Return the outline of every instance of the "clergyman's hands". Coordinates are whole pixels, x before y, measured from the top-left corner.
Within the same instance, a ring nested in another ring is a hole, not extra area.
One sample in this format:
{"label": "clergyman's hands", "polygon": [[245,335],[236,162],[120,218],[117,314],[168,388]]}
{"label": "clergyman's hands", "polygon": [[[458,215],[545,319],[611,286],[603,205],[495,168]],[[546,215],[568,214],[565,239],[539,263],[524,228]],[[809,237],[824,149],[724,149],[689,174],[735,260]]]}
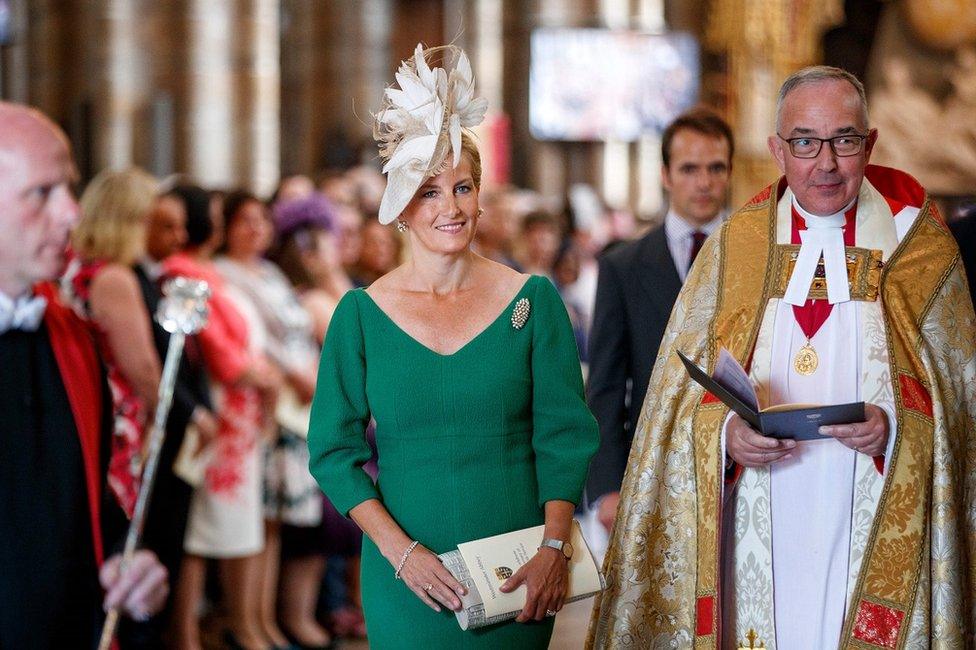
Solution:
{"label": "clergyman's hands", "polygon": [[442,605],[454,611],[460,611],[461,605],[460,597],[468,592],[454,577],[435,554],[423,546],[418,544],[408,557],[401,570],[400,577],[417,596],[433,610],[439,612]]}
{"label": "clergyman's hands", "polygon": [[789,439],[778,439],[762,435],[736,414],[730,418],[726,428],[726,453],[737,463],[745,467],[754,468],[759,468],[778,461],[792,458],[792,451],[796,445],[796,441]]}
{"label": "clergyman's hands", "polygon": [[819,433],[833,437],[846,446],[856,451],[872,457],[883,455],[886,451],[890,432],[887,414],[883,409],[869,402],[865,406],[865,422],[825,426],[819,427]]}
{"label": "clergyman's hands", "polygon": [[526,605],[515,621],[522,623],[532,620],[541,621],[550,612],[558,612],[563,606],[569,582],[568,561],[561,551],[544,546],[532,558],[501,585],[500,590],[504,593],[512,592],[522,584],[526,585],[527,591]]}
{"label": "clergyman's hands", "polygon": [[106,611],[117,606],[124,613],[135,620],[144,621],[161,610],[166,600],[169,591],[166,568],[161,564],[155,554],[147,550],[138,550],[124,572],[120,574],[121,555],[114,555],[106,560],[99,571],[99,580],[106,593],[104,604]]}

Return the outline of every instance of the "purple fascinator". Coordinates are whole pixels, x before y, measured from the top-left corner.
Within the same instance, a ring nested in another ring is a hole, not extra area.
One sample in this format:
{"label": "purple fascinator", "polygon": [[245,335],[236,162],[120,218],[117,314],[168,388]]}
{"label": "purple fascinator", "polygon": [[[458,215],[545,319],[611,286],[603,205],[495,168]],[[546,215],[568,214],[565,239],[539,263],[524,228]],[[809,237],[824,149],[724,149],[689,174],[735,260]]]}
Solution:
{"label": "purple fascinator", "polygon": [[318,228],[331,232],[335,231],[337,223],[336,209],[333,203],[321,193],[316,192],[305,197],[286,201],[275,205],[273,210],[275,229],[279,237],[283,238],[296,231],[312,228]]}

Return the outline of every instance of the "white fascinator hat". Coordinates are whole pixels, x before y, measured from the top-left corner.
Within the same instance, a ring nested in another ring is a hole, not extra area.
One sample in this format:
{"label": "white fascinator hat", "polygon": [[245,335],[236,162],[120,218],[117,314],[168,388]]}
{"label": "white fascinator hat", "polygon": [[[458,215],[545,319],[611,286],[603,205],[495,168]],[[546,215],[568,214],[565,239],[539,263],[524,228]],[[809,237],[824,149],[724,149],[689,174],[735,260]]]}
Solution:
{"label": "white fascinator hat", "polygon": [[[455,168],[460,162],[462,129],[471,129],[483,121],[487,108],[487,100],[474,96],[474,81],[469,59],[463,51],[452,45],[426,49],[419,43],[412,57],[402,62],[395,76],[398,86],[385,89],[383,105],[374,115],[373,135],[378,143],[380,156],[384,163],[382,171],[387,175],[387,183],[379,209],[379,222],[385,225],[392,222],[400,215],[424,180],[443,171],[448,163]],[[439,54],[445,67],[431,67],[430,58]]]}

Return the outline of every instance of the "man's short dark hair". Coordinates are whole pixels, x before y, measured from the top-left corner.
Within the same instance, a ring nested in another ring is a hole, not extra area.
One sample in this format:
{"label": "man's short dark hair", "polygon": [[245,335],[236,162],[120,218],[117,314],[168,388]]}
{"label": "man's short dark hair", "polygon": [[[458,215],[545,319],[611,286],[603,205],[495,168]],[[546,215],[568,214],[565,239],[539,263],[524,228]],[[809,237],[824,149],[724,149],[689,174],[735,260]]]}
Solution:
{"label": "man's short dark hair", "polygon": [[718,114],[711,110],[703,107],[696,107],[680,115],[666,127],[662,136],[662,162],[666,168],[670,166],[670,152],[673,139],[679,130],[691,130],[707,136],[724,139],[728,143],[729,153],[729,163],[731,163],[734,151],[734,140],[731,128]]}

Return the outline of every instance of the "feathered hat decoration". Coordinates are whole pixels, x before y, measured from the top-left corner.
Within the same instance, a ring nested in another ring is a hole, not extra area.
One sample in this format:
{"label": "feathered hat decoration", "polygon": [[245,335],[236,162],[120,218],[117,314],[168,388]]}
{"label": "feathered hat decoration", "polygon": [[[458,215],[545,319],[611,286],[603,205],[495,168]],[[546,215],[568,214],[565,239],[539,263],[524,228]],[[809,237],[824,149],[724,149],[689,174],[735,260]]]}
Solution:
{"label": "feathered hat decoration", "polygon": [[[487,100],[474,97],[473,75],[469,59],[463,51],[452,45],[426,49],[419,43],[412,57],[402,62],[395,76],[399,87],[386,88],[383,105],[374,116],[373,136],[378,143],[387,183],[379,210],[379,220],[383,225],[393,222],[407,205],[424,180],[442,171],[448,161],[455,168],[460,162],[462,129],[470,129],[483,121],[487,108]],[[443,67],[431,67],[427,59],[439,52],[445,61],[453,54],[454,66],[449,72]]]}

